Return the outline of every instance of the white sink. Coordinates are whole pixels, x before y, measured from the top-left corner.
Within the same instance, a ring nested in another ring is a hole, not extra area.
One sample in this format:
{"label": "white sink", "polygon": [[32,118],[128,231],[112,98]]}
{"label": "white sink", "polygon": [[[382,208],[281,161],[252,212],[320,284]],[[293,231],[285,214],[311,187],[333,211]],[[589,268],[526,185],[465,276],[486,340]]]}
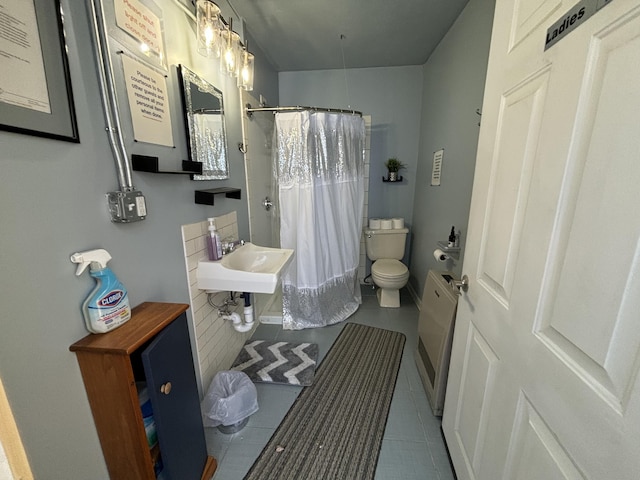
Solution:
{"label": "white sink", "polygon": [[224,256],[220,261],[199,261],[197,269],[197,285],[199,289],[210,291],[226,291],[273,294],[280,280],[281,272],[288,266],[292,259],[294,251],[290,249],[282,249],[259,246],[251,243],[247,243]]}

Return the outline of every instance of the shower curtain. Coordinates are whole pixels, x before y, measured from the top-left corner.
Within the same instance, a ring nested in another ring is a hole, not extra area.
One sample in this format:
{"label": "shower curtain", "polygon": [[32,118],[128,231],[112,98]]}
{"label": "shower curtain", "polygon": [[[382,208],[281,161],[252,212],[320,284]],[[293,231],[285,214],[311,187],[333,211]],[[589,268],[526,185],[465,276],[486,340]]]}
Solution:
{"label": "shower curtain", "polygon": [[283,329],[300,329],[330,325],[344,320],[356,311],[362,299],[357,277],[359,261],[364,197],[364,153],[365,131],[363,118],[357,115],[303,111],[276,114],[273,146],[274,172],[278,193],[280,246],[296,250],[294,260],[282,278],[283,294]]}

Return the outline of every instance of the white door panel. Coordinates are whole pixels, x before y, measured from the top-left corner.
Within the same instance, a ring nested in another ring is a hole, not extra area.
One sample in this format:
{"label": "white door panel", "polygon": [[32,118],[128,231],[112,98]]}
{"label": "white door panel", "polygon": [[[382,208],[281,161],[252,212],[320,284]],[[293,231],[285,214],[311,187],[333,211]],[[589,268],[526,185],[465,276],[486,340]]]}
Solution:
{"label": "white door panel", "polygon": [[497,358],[487,343],[470,324],[467,339],[464,364],[465,366],[464,379],[459,396],[459,401],[457,407],[456,423],[459,434],[457,439],[465,454],[466,461],[473,465],[477,466],[482,456],[482,448],[485,442],[485,437],[489,408],[491,404]]}
{"label": "white door panel", "polygon": [[640,215],[640,6],[632,0],[614,0],[545,52],[546,29],[575,5],[564,1],[519,1],[497,0],[463,271],[470,277],[470,289],[460,298],[443,423],[443,429],[459,479],[640,479],[640,471]]}
{"label": "white door panel", "polygon": [[524,394],[520,394],[513,432],[509,443],[508,462],[504,471],[503,480],[562,479],[580,480],[585,478],[577,466],[573,462],[558,440]]}
{"label": "white door panel", "polygon": [[554,17],[561,12],[562,0],[516,0],[514,5],[512,26],[508,51],[510,51],[516,47],[523,40],[554,14]]}
{"label": "white door panel", "polygon": [[[570,362],[601,389],[609,401],[622,407],[623,398],[636,374],[634,354],[640,347],[640,330],[638,326],[640,287],[633,280],[638,278],[638,240],[640,232],[639,214],[634,206],[640,205],[640,163],[637,156],[640,151],[640,135],[630,135],[620,126],[637,124],[640,108],[640,90],[627,71],[630,62],[639,62],[640,40],[637,24],[627,23],[624,27],[611,31],[616,35],[604,35],[591,41],[587,78],[579,103],[580,121],[576,126],[569,163],[571,174],[564,187],[560,206],[561,216],[547,268],[549,280],[544,291],[537,328],[539,335],[568,357]],[[593,318],[586,330],[583,318]],[[622,142],[615,137],[625,135]]]}
{"label": "white door panel", "polygon": [[545,67],[506,92],[502,97],[498,115],[496,143],[492,160],[485,226],[481,241],[482,249],[480,255],[479,278],[499,301],[508,308],[521,241],[525,210],[527,206],[532,167],[535,157],[542,117],[542,109],[546,96],[549,68]]}

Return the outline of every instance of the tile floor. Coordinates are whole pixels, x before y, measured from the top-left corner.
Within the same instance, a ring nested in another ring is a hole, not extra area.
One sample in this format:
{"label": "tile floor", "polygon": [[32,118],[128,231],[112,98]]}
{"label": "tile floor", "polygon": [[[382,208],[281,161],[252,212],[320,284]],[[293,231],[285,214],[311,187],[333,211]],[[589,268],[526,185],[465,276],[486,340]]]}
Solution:
{"label": "tile floor", "polygon": [[[376,480],[453,480],[454,478],[440,430],[440,419],[432,414],[415,365],[414,354],[417,343],[417,325],[419,313],[410,296],[403,291],[402,306],[398,309],[379,308],[373,291],[368,287],[363,289],[363,303],[357,312],[346,321],[399,331],[406,335],[407,340],[405,345],[398,379],[386,427],[376,473]],[[213,428],[205,428],[209,454],[217,459],[219,465],[213,480],[234,480],[243,478],[281,421],[301,390],[301,387],[263,384],[257,384],[259,411],[251,416],[246,427],[238,433],[226,435]],[[278,325],[259,325],[252,338],[298,342],[307,341],[318,343],[320,362],[343,328],[345,323],[324,328],[295,331],[285,331]]]}

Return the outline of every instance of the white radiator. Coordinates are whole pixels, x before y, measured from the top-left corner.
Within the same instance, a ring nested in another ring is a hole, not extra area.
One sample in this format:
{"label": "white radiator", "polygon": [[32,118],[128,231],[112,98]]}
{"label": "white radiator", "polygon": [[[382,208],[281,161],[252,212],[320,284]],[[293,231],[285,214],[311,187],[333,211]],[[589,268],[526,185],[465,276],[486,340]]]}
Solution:
{"label": "white radiator", "polygon": [[457,304],[458,297],[457,288],[453,286],[454,274],[448,271],[444,272],[429,270],[423,293],[418,327],[419,339],[415,358],[419,373],[434,415],[441,416],[443,409]]}

